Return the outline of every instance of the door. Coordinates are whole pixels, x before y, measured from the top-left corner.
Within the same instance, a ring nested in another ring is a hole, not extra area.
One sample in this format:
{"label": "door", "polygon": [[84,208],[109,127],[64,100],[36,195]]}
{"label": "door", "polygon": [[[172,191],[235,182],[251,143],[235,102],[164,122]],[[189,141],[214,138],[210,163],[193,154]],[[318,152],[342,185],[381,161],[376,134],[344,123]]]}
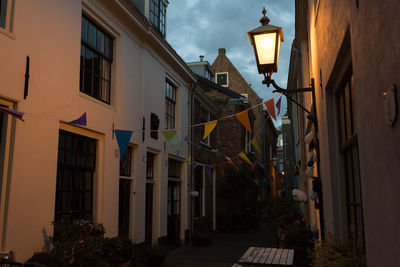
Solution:
{"label": "door", "polygon": [[167,238],[169,243],[173,245],[180,243],[180,183],[175,181],[168,181],[168,207],[167,230]]}

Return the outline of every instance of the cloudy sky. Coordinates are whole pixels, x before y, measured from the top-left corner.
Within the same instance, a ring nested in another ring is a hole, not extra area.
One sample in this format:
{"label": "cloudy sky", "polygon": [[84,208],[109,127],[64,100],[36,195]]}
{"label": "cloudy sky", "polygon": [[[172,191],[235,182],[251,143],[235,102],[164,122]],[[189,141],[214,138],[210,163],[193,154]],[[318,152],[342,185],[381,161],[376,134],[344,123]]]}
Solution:
{"label": "cloudy sky", "polygon": [[[267,87],[261,83],[263,79],[263,75],[258,74],[253,49],[248,39],[247,32],[260,26],[259,20],[262,16],[262,9],[264,5],[267,10],[267,16],[271,19],[270,24],[283,27],[284,41],[281,48],[278,72],[272,76],[279,86],[286,88],[291,46],[294,36],[294,0],[169,0],[169,5],[167,9],[167,40],[183,59],[187,62],[198,61],[200,55],[204,55],[206,60],[212,64],[218,53],[218,48],[226,48],[226,55],[253,88],[264,101],[273,97],[278,100],[280,95],[272,93],[273,87]],[[286,99],[282,98],[282,113],[286,112]]]}

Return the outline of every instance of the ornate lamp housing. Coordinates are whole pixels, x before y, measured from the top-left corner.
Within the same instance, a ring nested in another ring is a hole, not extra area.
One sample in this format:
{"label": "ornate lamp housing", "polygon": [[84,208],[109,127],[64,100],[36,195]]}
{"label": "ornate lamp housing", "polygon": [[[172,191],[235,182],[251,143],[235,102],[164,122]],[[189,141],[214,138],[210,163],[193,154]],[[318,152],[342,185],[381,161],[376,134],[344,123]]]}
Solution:
{"label": "ornate lamp housing", "polygon": [[260,20],[261,26],[249,32],[248,33],[251,45],[253,46],[258,68],[259,74],[266,74],[270,76],[273,72],[277,72],[279,57],[281,42],[284,42],[282,28],[275,26],[269,24],[270,21],[268,17],[265,16],[266,12],[265,7],[262,12],[264,16]]}

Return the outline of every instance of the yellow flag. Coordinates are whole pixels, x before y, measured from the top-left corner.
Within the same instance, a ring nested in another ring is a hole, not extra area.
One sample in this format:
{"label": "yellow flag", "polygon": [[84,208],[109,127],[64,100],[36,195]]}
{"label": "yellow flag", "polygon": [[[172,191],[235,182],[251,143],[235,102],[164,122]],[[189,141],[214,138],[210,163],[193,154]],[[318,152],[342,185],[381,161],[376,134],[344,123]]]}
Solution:
{"label": "yellow flag", "polygon": [[252,163],[247,157],[243,151],[239,153],[239,157],[246,161],[249,165],[252,165]]}
{"label": "yellow flag", "polygon": [[258,145],[258,143],[256,139],[257,138],[253,138],[250,142],[255,148],[258,152],[259,153],[261,154],[261,151]]}
{"label": "yellow flag", "polygon": [[162,131],[162,133],[168,142],[169,141],[170,141],[175,135],[176,137],[177,131],[173,129],[169,130],[166,130]]}
{"label": "yellow flag", "polygon": [[253,133],[252,132],[248,115],[248,111],[246,110],[243,111],[236,114],[236,117],[245,128],[251,133]]}
{"label": "yellow flag", "polygon": [[204,125],[204,134],[202,140],[206,139],[209,134],[213,131],[216,126],[218,121],[216,120],[209,122],[205,124]]}

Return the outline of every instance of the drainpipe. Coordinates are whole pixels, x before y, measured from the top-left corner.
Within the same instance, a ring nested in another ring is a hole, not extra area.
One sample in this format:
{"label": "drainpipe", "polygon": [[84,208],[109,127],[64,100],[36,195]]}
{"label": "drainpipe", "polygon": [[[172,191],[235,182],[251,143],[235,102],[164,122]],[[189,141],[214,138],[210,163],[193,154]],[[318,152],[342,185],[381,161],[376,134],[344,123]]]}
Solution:
{"label": "drainpipe", "polygon": [[[190,161],[189,168],[190,168],[189,175],[188,192],[192,191],[194,190],[193,185],[193,148],[192,141],[194,138],[194,133],[193,128],[189,127],[194,121],[194,92],[196,84],[196,82],[192,82],[194,83],[191,83],[190,94],[190,101],[188,101],[188,111],[190,119],[188,123],[189,138],[188,149],[189,157]],[[190,219],[189,225],[190,229],[190,237],[193,232],[193,224],[194,220],[193,215],[193,200],[192,195],[188,194],[189,201],[188,202],[190,213],[189,211],[190,217],[189,221]]]}

